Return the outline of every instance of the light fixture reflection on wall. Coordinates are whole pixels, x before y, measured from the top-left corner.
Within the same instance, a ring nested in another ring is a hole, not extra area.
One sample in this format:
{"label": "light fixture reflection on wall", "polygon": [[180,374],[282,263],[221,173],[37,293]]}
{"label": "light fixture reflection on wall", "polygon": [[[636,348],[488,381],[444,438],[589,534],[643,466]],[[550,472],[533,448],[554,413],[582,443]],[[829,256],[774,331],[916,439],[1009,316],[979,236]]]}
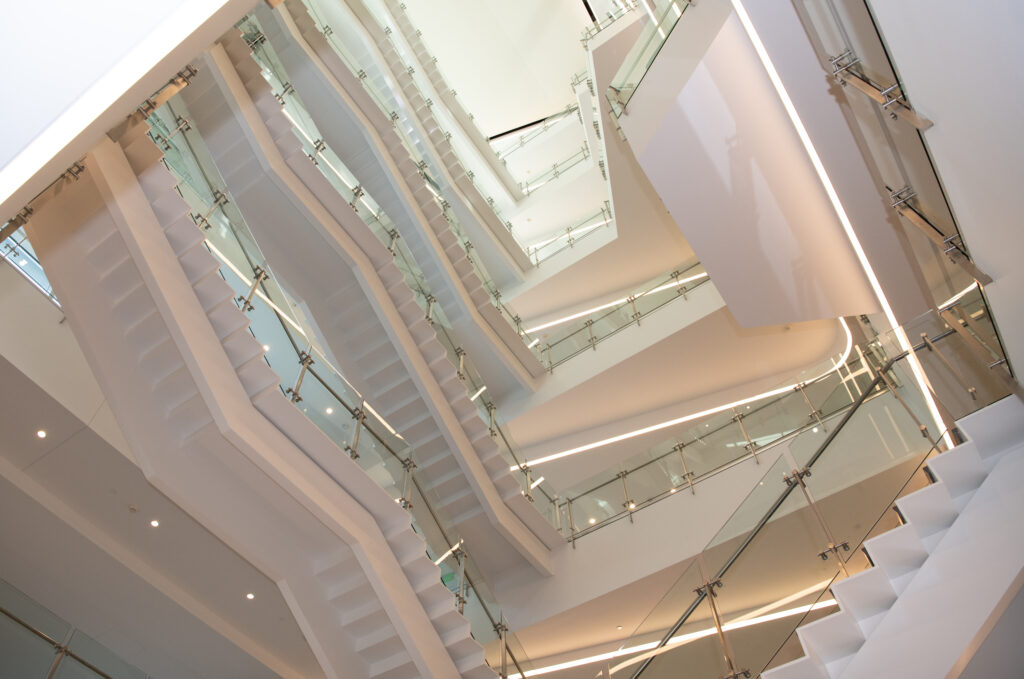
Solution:
{"label": "light fixture reflection on wall", "polygon": [[[743,399],[628,432],[601,440],[527,461],[531,467],[558,459],[577,454],[688,422],[744,405],[792,391],[799,383],[794,383]],[[846,335],[846,346],[840,359],[830,368],[821,374],[803,381],[802,383],[813,382],[833,372],[837,372],[847,362],[853,347],[853,337],[845,319],[839,318],[838,320]],[[513,466],[508,469],[513,472],[518,470],[519,466]]]}
{"label": "light fixture reflection on wall", "polygon": [[[714,635],[718,632],[714,626],[693,632],[672,637],[661,649],[657,649],[658,641],[653,641],[635,646],[621,648],[613,651],[526,671],[522,674],[510,674],[508,679],[520,679],[544,675],[563,670],[652,650],[657,650],[659,653],[674,647]],[[730,631],[805,613],[815,610],[837,606],[835,599],[828,599],[813,604],[801,606],[744,620],[736,620],[723,625],[723,631]],[[640,658],[630,659],[634,662]],[[612,668],[613,672],[620,668]]]}
{"label": "light fixture reflection on wall", "polygon": [[[820,157],[782,81],[741,0],[731,0],[734,9],[742,25],[799,137],[851,245],[902,351],[907,352],[907,359],[916,382],[922,394],[932,419],[940,432],[946,430],[943,421],[931,393],[926,377],[906,334],[897,319],[843,206]],[[946,432],[942,436],[950,448],[954,445],[950,433]]]}
{"label": "light fixture reflection on wall", "polygon": [[41,439],[42,439],[46,438],[47,434],[47,432],[46,431],[41,429],[36,432],[36,436]]}

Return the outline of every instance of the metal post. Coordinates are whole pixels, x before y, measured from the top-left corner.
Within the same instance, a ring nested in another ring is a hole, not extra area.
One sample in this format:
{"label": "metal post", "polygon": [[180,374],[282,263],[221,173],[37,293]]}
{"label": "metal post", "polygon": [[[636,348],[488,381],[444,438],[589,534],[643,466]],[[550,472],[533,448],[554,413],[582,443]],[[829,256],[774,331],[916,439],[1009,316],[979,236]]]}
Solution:
{"label": "metal post", "polygon": [[626,482],[627,471],[620,471],[618,475],[621,481],[624,493],[625,502],[622,504],[629,514],[630,522],[633,523],[633,511],[636,507],[635,503],[629,496],[628,488]]}
{"label": "metal post", "polygon": [[[990,351],[972,332],[969,316],[965,313],[960,305],[954,305],[950,309],[939,312],[942,319],[964,340],[975,357],[983,364],[992,370],[1005,363],[1005,358],[989,363]],[[1020,399],[1024,401],[1024,389],[1007,370],[995,370],[996,374],[1001,378],[1009,389]]]}
{"label": "metal post", "polygon": [[957,367],[949,361],[947,357],[937,348],[927,335],[927,333],[921,333],[921,337],[929,351],[935,353],[941,361],[953,375],[956,380],[969,394],[973,400],[977,400],[977,392],[975,387],[969,385],[966,379]]}
{"label": "metal post", "polygon": [[346,444],[345,449],[353,460],[359,458],[358,445],[361,429],[366,416],[364,411],[365,401],[363,401],[358,409],[354,411],[353,415],[355,419],[355,429],[352,440],[351,445]]}
{"label": "metal post", "polygon": [[495,420],[495,415],[496,407],[493,402],[489,401],[486,404],[489,420],[489,433],[492,438],[496,438],[498,433]]}
{"label": "metal post", "polygon": [[294,387],[286,389],[286,394],[290,395],[291,401],[297,404],[303,400],[300,394],[300,389],[305,375],[309,368],[314,362],[312,356],[308,353],[303,351],[299,353],[301,368]]}
{"label": "metal post", "polygon": [[456,558],[458,565],[458,590],[456,594],[456,600],[458,612],[462,615],[467,600],[466,596],[465,567],[465,561],[466,553],[463,548],[457,546],[452,553]]}
{"label": "metal post", "polygon": [[845,563],[839,553],[840,548],[847,552],[851,551],[847,541],[837,542],[833,536],[818,507],[806,488],[804,478],[812,474],[806,466],[802,471],[792,470],[792,475],[785,475],[784,480],[788,486],[798,485],[815,516],[828,541],[828,547],[817,555],[823,560],[827,560],[829,552],[835,554],[840,568],[845,576],[849,576]]}
{"label": "metal post", "polygon": [[688,484],[692,494],[695,494],[693,479],[693,473],[688,470],[688,466],[685,459],[684,450],[686,444],[680,442],[673,447],[679,454],[684,473],[684,477]]}
{"label": "metal post", "polygon": [[923,437],[927,438],[934,446],[937,442],[928,432],[927,426],[922,423],[912,411],[909,406],[898,392],[887,374],[885,370],[879,370],[879,376],[886,385],[889,390],[901,404],[921,431]]}
{"label": "metal post", "polygon": [[636,301],[637,297],[635,295],[631,295],[626,299],[631,305],[633,311],[632,318],[636,321],[638,326],[640,325],[640,320],[641,316],[637,309],[636,305]]}
{"label": "metal post", "polygon": [[507,650],[507,627],[504,622],[503,614],[499,614],[499,622],[495,624],[495,629],[498,633],[500,646],[500,660],[499,675],[500,679],[507,679],[508,675]]}
{"label": "metal post", "polygon": [[747,442],[746,447],[749,452],[753,455],[756,464],[759,464],[759,459],[756,450],[756,446],[750,437],[743,423],[743,416],[733,406],[732,410],[734,414],[733,420],[738,424],[744,437]]}
{"label": "metal post", "polygon": [[534,502],[534,499],[532,495],[532,469],[525,463],[519,468],[525,473],[525,480],[526,488],[524,492],[524,496],[529,502]]}
{"label": "metal post", "polygon": [[587,328],[589,336],[589,342],[594,350],[596,351],[596,346],[597,342],[593,330],[593,319],[589,319],[584,323]]}
{"label": "metal post", "polygon": [[209,223],[208,219],[217,208],[227,204],[228,200],[227,196],[223,193],[215,190],[213,194],[214,201],[212,205],[205,214],[201,215],[190,213],[190,216],[196,225],[207,231],[212,225]]}
{"label": "metal post", "polygon": [[426,319],[429,323],[434,324],[434,321],[432,317],[433,313],[434,305],[437,299],[433,296],[428,294],[425,298],[427,303]]}
{"label": "metal post", "polygon": [[390,237],[390,242],[387,249],[394,256],[396,253],[396,248],[397,242],[399,238],[399,234],[396,229],[391,229],[388,233]]}
{"label": "metal post", "polygon": [[572,499],[568,497],[566,502],[570,533],[570,539],[573,549],[575,549],[575,537],[576,529],[572,512]]}
{"label": "metal post", "polygon": [[803,397],[811,412],[810,417],[816,420],[823,431],[827,431],[827,430],[820,416],[820,410],[815,408],[811,402],[804,389],[806,383],[800,383],[794,388],[799,391]]}
{"label": "metal post", "polygon": [[248,294],[244,297],[240,295],[235,300],[240,303],[240,308],[244,313],[255,309],[251,301],[256,292],[258,287],[264,279],[268,277],[267,272],[261,267],[258,266],[254,268],[254,279],[249,289]]}
{"label": "metal post", "polygon": [[411,458],[404,458],[401,462],[405,471],[403,481],[402,494],[397,503],[404,509],[408,510],[412,508],[412,504],[408,497],[409,483],[411,479],[412,471],[417,466]]}
{"label": "metal post", "polygon": [[704,594],[710,605],[713,619],[722,650],[727,673],[722,679],[737,679],[741,676],[750,678],[750,671],[745,669],[737,670],[732,658],[722,624],[721,617],[716,604],[716,598],[715,587],[719,588],[723,585],[720,579],[708,581],[703,585],[693,590],[699,595]]}
{"label": "metal post", "polygon": [[461,347],[457,347],[455,350],[456,355],[458,359],[457,375],[460,380],[465,381],[465,357],[466,353]]}

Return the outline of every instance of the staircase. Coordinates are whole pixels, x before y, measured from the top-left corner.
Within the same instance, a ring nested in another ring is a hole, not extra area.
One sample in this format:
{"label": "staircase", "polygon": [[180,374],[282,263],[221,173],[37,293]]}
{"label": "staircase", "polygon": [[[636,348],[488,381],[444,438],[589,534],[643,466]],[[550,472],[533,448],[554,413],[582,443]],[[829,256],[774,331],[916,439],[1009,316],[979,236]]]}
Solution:
{"label": "staircase", "polygon": [[[417,66],[406,64],[392,42],[390,27],[384,29],[361,3],[352,3],[352,11],[373,44],[356,56],[358,63],[378,88],[390,88],[389,80],[397,85],[411,118],[410,123],[422,131],[421,139],[430,144],[438,179],[454,192],[463,197],[472,210],[465,212],[479,221],[510,257],[519,274],[532,268],[530,261],[509,231],[508,227],[495,212],[491,201],[481,191],[454,150],[450,137],[439,123],[433,110],[435,101],[423,98],[429,94],[420,91],[409,69]],[[445,85],[439,99],[464,130],[476,153],[481,156],[497,177],[501,185],[515,201],[522,200],[524,194],[516,181],[451,93]],[[426,62],[422,70],[436,90],[440,74],[415,33],[409,29],[414,41],[409,41],[415,54]],[[300,0],[290,0],[286,4],[296,21],[306,12]],[[403,10],[397,23],[404,36],[409,25]]]}
{"label": "staircase", "polygon": [[[462,128],[467,137],[482,157],[515,200],[522,198],[523,194],[518,184],[491,148],[489,141],[480,131],[472,117],[462,106],[458,100],[455,92],[445,81],[437,66],[436,59],[429,54],[419,32],[412,24],[407,15],[404,4],[391,0],[384,0],[383,4],[391,16],[405,41],[412,50],[435,92]],[[384,44],[377,43],[385,53]]]}
{"label": "staircase", "polygon": [[934,483],[895,502],[904,524],[865,542],[865,550],[875,566],[831,586],[840,611],[797,629],[806,656],[763,673],[764,679],[872,679],[891,676],[930,678],[946,676],[973,642],[1024,564],[1024,548],[1019,520],[1024,514],[1024,406],[1012,396],[963,419],[959,424],[968,441],[928,461],[927,468]]}
{"label": "staircase", "polygon": [[[484,337],[475,345],[495,348],[476,357],[478,363],[501,366],[519,383],[530,387],[544,369],[513,326],[494,305],[489,292],[452,227],[419,168],[402,143],[395,124],[371,98],[354,73],[338,57],[299,0],[293,0],[275,11],[263,8],[257,11],[267,38],[288,71],[291,81],[328,145],[358,177],[366,190],[400,226],[406,244],[424,271],[434,295],[450,320],[467,319],[463,327]],[[297,11],[293,19],[289,6]]]}
{"label": "staircase", "polygon": [[416,475],[434,499],[434,509],[461,533],[469,545],[487,545],[473,554],[485,575],[525,561],[542,572],[550,572],[549,550],[565,542],[522,495],[519,480],[513,475],[439,340],[390,253],[302,151],[298,141],[240,35],[226,37],[206,54],[199,74],[182,94],[194,126],[201,132],[230,192],[274,270],[286,283],[292,295],[305,302],[347,378],[415,451]]}
{"label": "staircase", "polygon": [[129,121],[87,155],[83,175],[41,206],[27,227],[74,332],[148,480],[278,584],[326,676],[404,679],[439,676],[481,679],[493,675],[448,590],[405,513],[285,398],[233,297],[175,185],[141,123]]}

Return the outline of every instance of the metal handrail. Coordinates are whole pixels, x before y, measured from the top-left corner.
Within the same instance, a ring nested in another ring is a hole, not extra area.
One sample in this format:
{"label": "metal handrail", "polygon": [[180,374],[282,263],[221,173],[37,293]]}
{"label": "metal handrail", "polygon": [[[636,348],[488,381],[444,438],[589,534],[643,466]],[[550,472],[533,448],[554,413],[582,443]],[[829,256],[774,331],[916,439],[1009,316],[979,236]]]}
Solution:
{"label": "metal handrail", "polygon": [[[911,351],[915,352],[927,347],[927,342],[922,341],[888,359],[862,393],[804,465],[804,470],[809,470],[821,457],[858,410],[880,386],[886,386],[886,379],[882,376],[891,370],[896,363],[910,355]],[[718,570],[712,580],[720,580],[747,548],[799,484],[786,485],[777,499],[768,509],[726,561]],[[654,649],[663,648],[688,619],[708,594],[704,588],[697,595],[695,600],[656,645]],[[651,663],[655,655],[645,659],[633,674],[631,679],[638,679]],[[954,330],[946,330],[929,339],[933,344],[953,334]]]}

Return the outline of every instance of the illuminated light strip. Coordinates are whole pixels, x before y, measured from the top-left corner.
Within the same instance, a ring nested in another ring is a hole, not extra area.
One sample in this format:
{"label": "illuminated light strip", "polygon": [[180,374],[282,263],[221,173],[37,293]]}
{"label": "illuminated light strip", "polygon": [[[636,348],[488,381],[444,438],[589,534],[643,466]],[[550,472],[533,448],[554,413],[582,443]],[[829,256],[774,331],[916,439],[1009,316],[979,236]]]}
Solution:
{"label": "illuminated light strip", "polygon": [[[629,301],[629,297],[625,297],[598,306],[593,308],[552,321],[524,330],[524,333],[529,334],[574,320],[602,310],[623,304]],[[674,288],[684,284],[709,277],[706,272],[668,283],[640,294],[637,298]]]}
{"label": "illuminated light strip", "polygon": [[938,305],[938,309],[944,309],[953,305],[974,289],[978,288],[978,284],[976,280],[968,287]]}
{"label": "illuminated light strip", "polygon": [[449,548],[446,552],[436,559],[434,560],[434,564],[439,566],[442,562],[454,553],[456,549],[460,548],[463,543],[462,538],[455,545]]}
{"label": "illuminated light strip", "polygon": [[530,488],[531,490],[536,488],[537,487],[543,482],[545,481],[545,477],[541,476],[541,477],[531,483]]}
{"label": "illuminated light strip", "polygon": [[132,86],[139,81],[164,58],[206,24],[227,4],[226,0],[189,0],[177,4],[177,9],[173,11],[103,73],[78,97],[0,170],[0,202],[5,201],[42,169],[46,163],[77,138]]}
{"label": "illuminated light strip", "polygon": [[470,401],[474,401],[487,389],[487,385],[484,385],[476,392],[470,397]]}
{"label": "illuminated light strip", "polygon": [[[850,243],[893,331],[901,350],[905,351],[914,377],[927,405],[930,414],[940,433],[945,429],[942,418],[934,401],[926,378],[905,332],[898,322],[878,279],[854,230],[846,212],[806,129],[748,14],[740,0],[731,0],[732,5],[784,107],[801,141]],[[947,431],[943,437],[949,447],[954,445],[951,437]]]}
{"label": "illuminated light strip", "polygon": [[539,338],[534,338],[526,348],[531,349],[538,344],[539,344],[540,340]]}
{"label": "illuminated light strip", "polygon": [[[677,646],[717,634],[716,628],[712,627],[690,633],[673,637],[661,648],[657,648],[658,642],[650,642],[609,652],[526,671],[525,673],[509,675],[509,679],[520,679],[544,675],[550,673],[616,658],[645,651],[653,652],[632,658],[610,670],[611,673],[647,658],[660,654]],[[730,622],[723,625],[723,631],[729,631],[825,608],[836,606],[837,602],[832,598],[817,603],[793,608],[747,620]]]}
{"label": "illuminated light strip", "polygon": [[[853,348],[852,334],[844,318],[838,318],[847,338],[847,345],[841,357],[832,368],[815,377],[736,401],[629,432],[528,461],[530,467],[591,450],[670,427],[714,414],[763,399],[789,392],[796,388],[798,384],[815,381],[833,372],[837,372],[846,362]],[[520,469],[517,465],[508,469],[514,472]]]}
{"label": "illuminated light strip", "polygon": [[585,232],[612,222],[611,218],[607,218],[599,223],[585,226],[574,229],[571,230],[571,234],[562,234],[527,247],[528,250],[535,251],[549,244],[576,234]]}
{"label": "illuminated light strip", "polygon": [[[262,300],[272,309],[289,325],[304,338],[309,341],[308,336],[302,327],[297,324],[289,315],[284,312],[257,287],[256,292],[257,297]],[[254,282],[245,275],[211,242],[207,239],[205,243],[212,253],[247,286],[251,287]],[[362,406],[376,418],[392,435],[404,440],[398,432],[376,411],[365,400]],[[320,360],[330,367],[332,371],[342,379],[349,388],[359,396],[358,390],[332,365],[322,356],[318,356]]]}

